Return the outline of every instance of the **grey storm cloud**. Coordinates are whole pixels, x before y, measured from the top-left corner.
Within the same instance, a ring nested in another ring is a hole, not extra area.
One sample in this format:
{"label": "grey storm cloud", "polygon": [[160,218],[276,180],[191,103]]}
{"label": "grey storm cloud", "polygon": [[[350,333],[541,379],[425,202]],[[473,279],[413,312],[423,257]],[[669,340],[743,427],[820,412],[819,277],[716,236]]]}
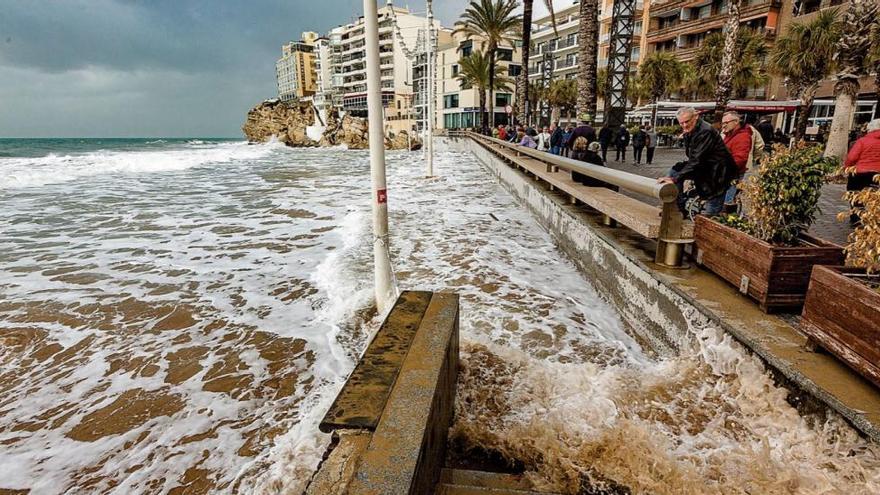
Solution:
{"label": "grey storm cloud", "polygon": [[[323,32],[357,18],[362,12],[362,0],[58,0],[54,1],[0,0],[0,137],[93,136],[241,136],[239,128],[249,107],[275,94],[274,64],[280,53],[280,45],[307,30]],[[446,26],[454,23],[467,0],[435,0],[437,15]],[[397,2],[416,11],[424,11],[424,2]]]}

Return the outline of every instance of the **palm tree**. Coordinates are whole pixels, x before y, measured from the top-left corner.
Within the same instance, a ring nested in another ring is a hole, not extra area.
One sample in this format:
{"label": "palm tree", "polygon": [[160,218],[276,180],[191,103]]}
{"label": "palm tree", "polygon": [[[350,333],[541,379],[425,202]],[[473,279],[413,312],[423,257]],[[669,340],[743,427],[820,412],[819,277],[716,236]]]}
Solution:
{"label": "palm tree", "polygon": [[552,82],[550,87],[547,92],[546,97],[553,110],[554,116],[550,119],[555,122],[559,119],[560,114],[564,112],[569,118],[575,107],[577,94],[577,83],[572,79],[559,79]]}
{"label": "palm tree", "polygon": [[873,71],[875,75],[875,88],[876,100],[873,118],[875,119],[880,118],[880,19],[877,19],[873,26],[872,37],[872,53],[871,57],[873,62]]}
{"label": "palm tree", "polygon": [[798,117],[794,132],[795,140],[803,139],[815,94],[821,81],[832,73],[835,48],[840,36],[841,25],[837,18],[837,9],[823,10],[812,20],[807,23],[793,23],[785,34],[777,40],[770,57],[770,66],[773,71],[783,77],[790,93],[800,99],[798,110]]}
{"label": "palm tree", "polygon": [[740,8],[745,0],[729,0],[729,10],[724,32],[724,41],[720,67],[717,78],[717,84],[715,90],[715,101],[714,120],[719,127],[724,112],[731,95],[734,75],[737,63],[735,57],[738,44],[740,21]]}
{"label": "palm tree", "polygon": [[[528,83],[529,70],[530,44],[533,0],[523,0],[522,33],[521,64],[521,71],[516,81],[516,86],[515,99],[518,112],[527,120],[528,118],[527,111],[528,107],[526,90]],[[553,9],[552,0],[543,0],[550,14],[551,21],[555,34],[557,33],[556,28],[555,14]]]}
{"label": "palm tree", "polygon": [[471,0],[470,4],[457,22],[454,34],[463,33],[468,40],[474,37],[482,38],[481,48],[485,49],[489,56],[489,102],[492,109],[489,113],[489,119],[484,119],[483,126],[484,131],[488,132],[489,127],[494,125],[494,106],[493,91],[496,68],[495,62],[497,49],[502,42],[506,42],[513,46],[514,38],[519,35],[521,16],[514,14],[514,10],[518,7],[517,0]]}
{"label": "palm tree", "polygon": [[578,88],[577,107],[578,119],[592,120],[596,114],[597,90],[597,53],[599,25],[598,20],[598,0],[581,0],[579,11],[579,24],[578,41],[580,48],[578,56]]}
{"label": "palm tree", "polygon": [[653,104],[652,115],[652,125],[656,126],[657,108],[658,101],[670,91],[678,88],[682,83],[686,75],[686,64],[680,61],[671,52],[654,52],[644,60],[639,68],[638,78],[639,84],[644,91],[650,98]]}
{"label": "palm tree", "polygon": [[[482,118],[481,126],[485,128],[486,118],[486,92],[490,87],[490,57],[486,57],[482,52],[475,50],[469,55],[458,60],[459,72],[456,77],[461,85],[462,89],[473,88],[477,89],[479,96],[479,106]],[[509,86],[513,81],[507,77],[501,76],[495,78],[491,83],[495,85],[493,89],[500,90],[504,89],[509,90]],[[496,64],[497,70],[497,62],[491,61]]]}
{"label": "palm tree", "polygon": [[824,156],[843,158],[847,151],[849,133],[853,118],[857,95],[860,89],[859,77],[866,74],[866,60],[870,50],[872,25],[878,12],[877,0],[850,0],[843,22],[842,35],[837,44],[837,58],[838,70],[834,89],[835,97],[835,106],[833,118],[826,145]]}
{"label": "palm tree", "polygon": [[[734,51],[734,62],[731,83],[731,93],[743,96],[751,88],[765,84],[769,79],[766,68],[767,47],[763,36],[750,29],[744,29],[739,33]],[[696,98],[709,97],[717,94],[718,77],[723,61],[723,54],[725,47],[725,36],[721,33],[717,32],[707,35],[691,63],[692,67],[685,78],[685,90]]]}

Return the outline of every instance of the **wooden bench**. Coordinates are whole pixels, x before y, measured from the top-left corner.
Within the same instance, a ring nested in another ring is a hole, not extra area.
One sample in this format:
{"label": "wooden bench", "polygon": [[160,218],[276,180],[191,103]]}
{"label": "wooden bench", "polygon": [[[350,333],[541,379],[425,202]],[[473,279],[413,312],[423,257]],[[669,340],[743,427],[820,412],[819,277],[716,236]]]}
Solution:
{"label": "wooden bench", "polygon": [[[548,183],[552,189],[558,189],[569,195],[573,203],[579,201],[593,208],[644,237],[657,240],[661,238],[662,224],[662,209],[604,187],[587,186],[573,179],[571,172],[560,170],[537,159],[518,154],[513,150],[495,146],[488,147],[497,154],[535,177]],[[687,221],[682,223],[682,233],[680,242],[692,243],[693,233],[693,222]]]}

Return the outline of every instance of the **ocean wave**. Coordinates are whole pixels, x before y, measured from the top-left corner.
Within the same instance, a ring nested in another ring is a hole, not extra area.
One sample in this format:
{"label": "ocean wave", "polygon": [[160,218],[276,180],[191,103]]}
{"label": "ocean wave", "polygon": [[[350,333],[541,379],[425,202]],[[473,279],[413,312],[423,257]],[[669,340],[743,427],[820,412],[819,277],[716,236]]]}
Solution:
{"label": "ocean wave", "polygon": [[261,145],[249,146],[243,142],[214,144],[208,147],[180,149],[171,149],[159,151],[121,151],[103,150],[77,155],[58,155],[51,153],[43,157],[29,158],[8,158],[0,159],[0,190],[34,187],[67,182],[105,174],[136,174],[178,171],[211,164],[221,164],[244,160],[258,159],[266,156],[278,147]]}

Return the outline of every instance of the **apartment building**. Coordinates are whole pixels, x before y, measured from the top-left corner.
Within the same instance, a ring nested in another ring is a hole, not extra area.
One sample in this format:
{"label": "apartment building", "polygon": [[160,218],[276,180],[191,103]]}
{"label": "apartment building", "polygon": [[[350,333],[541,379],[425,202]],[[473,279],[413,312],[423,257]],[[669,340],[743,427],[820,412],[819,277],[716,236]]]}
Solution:
{"label": "apartment building", "polygon": [[[458,79],[460,58],[470,55],[474,50],[483,51],[482,40],[478,38],[466,39],[464,35],[458,34],[449,38],[438,46],[437,65],[437,93],[436,128],[451,129],[480,127],[482,123],[481,111],[479,107],[479,92],[476,88],[463,86]],[[513,104],[513,97],[515,89],[514,81],[521,71],[521,42],[515,40],[513,44],[502,44],[495,53],[498,64],[497,74],[511,79],[509,90],[501,90],[494,93],[493,102],[487,102],[488,110],[494,113],[495,124],[507,124],[509,116],[506,112],[506,107]]]}
{"label": "apartment building", "polygon": [[[704,39],[711,34],[722,31],[729,15],[729,0],[653,0],[650,7],[647,37],[648,52],[672,52],[679,60],[689,61],[694,58]],[[746,0],[741,9],[741,26],[764,34],[770,45],[774,41],[780,25],[780,14],[783,3],[779,0]],[[750,89],[747,98],[763,99],[774,96],[769,94],[767,86]]]}
{"label": "apartment building", "polygon": [[[387,5],[378,9],[379,33],[379,61],[382,101],[386,111],[385,116],[386,125],[391,131],[411,130],[415,120],[413,116],[412,57],[415,53],[420,29],[424,31],[427,21],[425,17],[415,15],[405,8]],[[366,59],[364,21],[363,16],[355,22],[339,27],[339,44],[334,46],[333,52],[336,56],[337,74],[341,80],[342,109],[355,115],[366,116],[367,107]],[[439,21],[434,21],[435,29],[440,29]]]}
{"label": "apartment building", "polygon": [[[833,8],[839,9],[841,16],[846,6],[846,0],[784,0],[780,13],[780,34],[784,33],[792,23],[798,22],[802,23],[811,21],[821,11]],[[830,125],[834,112],[834,78],[826,78],[818,88],[809,120],[811,126]],[[853,126],[857,127],[869,121],[876,115],[880,115],[880,111],[877,107],[877,97],[873,74],[860,78],[860,89]],[[782,78],[775,78],[771,84],[771,93],[777,95],[778,99],[785,99],[792,98],[784,84]]]}
{"label": "apartment building", "polygon": [[290,41],[282,46],[282,56],[276,63],[276,81],[278,92],[278,97],[283,101],[297,100],[310,97],[316,92],[315,50],[315,43],[319,37],[315,32],[303,32],[300,41]]}
{"label": "apartment building", "polygon": [[[546,53],[550,53],[553,60],[552,79],[573,79],[577,77],[578,65],[578,49],[579,13],[580,5],[576,0],[572,5],[555,12],[556,28],[554,33],[551,16],[545,16],[534,21],[531,38],[533,47],[529,59],[529,78],[531,82],[537,81],[542,75],[541,65]],[[614,0],[599,0],[599,31],[597,53],[597,67],[600,71],[608,66]],[[635,19],[631,45],[630,65],[633,72],[637,70],[646,46],[644,23],[644,14],[646,10],[642,1],[638,1],[636,5]],[[601,98],[597,103],[600,121],[604,104]]]}

